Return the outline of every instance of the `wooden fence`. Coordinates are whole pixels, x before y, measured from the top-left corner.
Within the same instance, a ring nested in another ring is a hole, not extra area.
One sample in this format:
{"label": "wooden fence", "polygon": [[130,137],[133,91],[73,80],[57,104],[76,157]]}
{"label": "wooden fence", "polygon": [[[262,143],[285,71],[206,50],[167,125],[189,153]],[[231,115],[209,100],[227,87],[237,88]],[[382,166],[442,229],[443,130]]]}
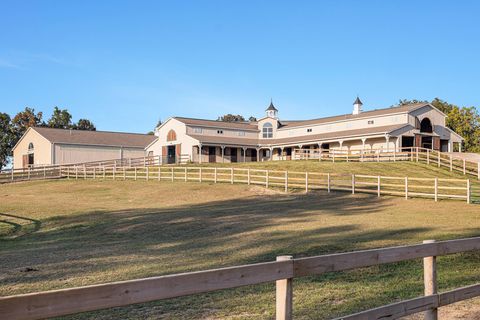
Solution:
{"label": "wooden fence", "polygon": [[323,274],[415,259],[423,258],[425,295],[421,297],[402,301],[338,318],[346,320],[394,319],[421,312],[426,312],[427,319],[436,319],[438,308],[460,301],[480,296],[480,283],[440,293],[437,292],[436,257],[480,249],[480,237],[436,242],[430,240],[420,244],[333,254],[302,258],[294,258],[290,256],[277,257],[277,261],[155,277],[50,291],[0,297],[0,315],[6,319],[29,320],[53,317],[172,298],[244,286],[276,281],[276,320],[291,320],[293,311],[293,291],[292,282],[294,278]]}
{"label": "wooden fence", "polygon": [[351,151],[332,149],[295,149],[293,160],[312,160],[338,162],[369,162],[404,161],[421,162],[439,167],[445,168],[450,171],[454,171],[473,176],[480,180],[480,162],[474,162],[456,158],[449,153],[445,153],[429,149],[417,147],[412,147],[408,148],[401,148],[397,150],[388,151],[384,149],[363,150]]}
{"label": "wooden fence", "polygon": [[275,188],[286,191],[303,189],[306,193],[311,190],[344,191],[354,193],[370,193],[379,196],[384,195],[401,196],[406,198],[417,197],[431,198],[436,201],[440,199],[458,199],[471,203],[471,187],[470,180],[456,179],[375,176],[351,174],[336,174],[313,172],[302,172],[269,170],[242,168],[208,167],[147,167],[67,167],[62,169],[61,175],[70,179],[138,180],[177,181],[185,181],[223,183],[241,183],[251,185],[259,185],[269,188]]}

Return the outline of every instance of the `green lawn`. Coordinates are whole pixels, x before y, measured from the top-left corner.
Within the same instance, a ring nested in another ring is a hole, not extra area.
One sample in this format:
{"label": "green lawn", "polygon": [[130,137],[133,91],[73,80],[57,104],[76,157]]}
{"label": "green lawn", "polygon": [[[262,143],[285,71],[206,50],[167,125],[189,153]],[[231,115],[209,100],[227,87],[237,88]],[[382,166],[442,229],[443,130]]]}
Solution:
{"label": "green lawn", "polygon": [[[297,257],[421,242],[425,239],[450,239],[480,235],[480,207],[456,201],[406,200],[400,198],[318,192],[285,194],[244,185],[145,181],[58,181],[20,183],[0,186],[0,295],[8,295],[182,272],[274,260],[277,255],[291,254]],[[300,279],[294,281],[294,319],[326,319],[422,294],[423,282],[421,260],[406,262]],[[274,283],[218,292],[72,316],[76,319],[198,319],[272,319],[274,315]],[[439,258],[439,288],[443,290],[480,281],[479,266],[480,254],[476,252]],[[393,164],[404,170],[415,170],[407,164]],[[317,166],[312,163],[301,163],[295,170],[303,170],[301,166]],[[291,165],[287,163],[272,163],[271,166]],[[343,170],[351,169],[351,164],[346,164]]]}

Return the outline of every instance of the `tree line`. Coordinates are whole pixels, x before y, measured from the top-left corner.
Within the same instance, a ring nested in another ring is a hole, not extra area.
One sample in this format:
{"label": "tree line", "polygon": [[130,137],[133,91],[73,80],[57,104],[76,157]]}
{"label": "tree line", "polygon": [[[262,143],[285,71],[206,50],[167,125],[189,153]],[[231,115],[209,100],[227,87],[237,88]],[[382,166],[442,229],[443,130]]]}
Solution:
{"label": "tree line", "polygon": [[67,109],[54,108],[52,115],[48,120],[44,121],[42,112],[35,112],[34,108],[25,107],[25,110],[19,112],[12,118],[9,114],[0,112],[0,171],[6,166],[12,154],[12,149],[29,127],[45,127],[65,129],[84,130],[95,131],[96,128],[92,121],[83,118],[74,123],[72,120],[72,116]]}

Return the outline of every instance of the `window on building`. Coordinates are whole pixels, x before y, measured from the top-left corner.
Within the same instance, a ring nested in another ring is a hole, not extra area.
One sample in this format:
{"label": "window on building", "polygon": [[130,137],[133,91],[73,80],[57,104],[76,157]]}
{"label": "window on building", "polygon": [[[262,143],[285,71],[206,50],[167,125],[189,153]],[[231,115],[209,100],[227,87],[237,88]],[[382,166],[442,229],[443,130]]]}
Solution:
{"label": "window on building", "polygon": [[196,127],[198,128],[194,128],[194,133],[201,133],[204,131],[202,130],[204,129],[200,128]]}
{"label": "window on building", "polygon": [[431,133],[433,132],[433,127],[431,122],[429,118],[425,118],[421,121],[420,126],[420,132]]}
{"label": "window on building", "polygon": [[239,131],[238,134],[238,136],[245,136],[245,132],[243,131]]}
{"label": "window on building", "polygon": [[223,134],[223,130],[217,130],[217,134]]}
{"label": "window on building", "polygon": [[263,125],[262,134],[263,132],[263,138],[273,138],[273,125],[270,123],[268,122]]}
{"label": "window on building", "polygon": [[174,130],[170,130],[167,135],[167,141],[175,141],[177,139],[176,136],[176,132]]}
{"label": "window on building", "polygon": [[368,120],[368,124],[370,125],[374,124],[374,120]]}
{"label": "window on building", "polygon": [[307,130],[308,133],[312,132],[312,130],[313,129],[309,128]]}
{"label": "window on building", "polygon": [[31,152],[35,151],[34,150],[34,146],[33,143],[29,143],[28,147],[28,151]]}

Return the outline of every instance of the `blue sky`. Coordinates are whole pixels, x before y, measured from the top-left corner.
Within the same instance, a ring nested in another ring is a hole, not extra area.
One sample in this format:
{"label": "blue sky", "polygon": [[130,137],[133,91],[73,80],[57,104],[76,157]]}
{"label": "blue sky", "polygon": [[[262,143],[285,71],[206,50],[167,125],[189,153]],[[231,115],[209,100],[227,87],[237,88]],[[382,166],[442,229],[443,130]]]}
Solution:
{"label": "blue sky", "polygon": [[438,97],[460,105],[480,105],[480,27],[478,20],[480,1],[201,1],[0,1],[0,111],[13,114],[28,106],[41,110],[48,117],[54,106],[68,109],[76,120],[81,117],[91,119],[99,130],[146,132],[152,129],[159,118],[163,120],[174,115],[215,119],[219,115],[230,113],[261,117],[272,97],[282,119],[304,119],[351,112],[353,100],[358,93],[364,103],[364,109],[388,107],[402,98],[430,99]]}

